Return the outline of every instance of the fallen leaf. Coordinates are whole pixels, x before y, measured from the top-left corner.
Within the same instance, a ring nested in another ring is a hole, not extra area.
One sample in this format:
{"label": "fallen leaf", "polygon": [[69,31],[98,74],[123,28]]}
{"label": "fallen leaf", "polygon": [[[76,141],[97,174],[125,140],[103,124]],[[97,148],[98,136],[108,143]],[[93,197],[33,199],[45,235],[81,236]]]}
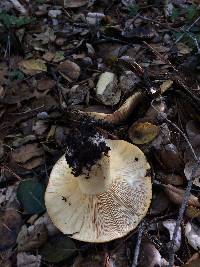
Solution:
{"label": "fallen leaf", "polygon": [[184,43],[179,42],[177,45],[178,50],[178,54],[179,56],[186,55],[190,53],[191,53],[192,49],[193,48],[191,48]]}
{"label": "fallen leaf", "polygon": [[40,156],[44,154],[42,147],[40,147],[38,143],[35,143],[31,144],[27,144],[18,148],[17,148],[12,152],[12,156],[13,160],[19,163],[24,163],[31,159],[31,158]]}
{"label": "fallen leaf", "polygon": [[173,82],[172,80],[167,80],[160,85],[160,91],[162,95],[164,92],[165,92],[172,86]]}
{"label": "fallen leaf", "polygon": [[64,7],[67,8],[78,8],[83,6],[87,4],[88,2],[88,0],[64,0]]}
{"label": "fallen leaf", "polygon": [[43,60],[39,59],[30,59],[28,60],[23,60],[18,64],[20,69],[26,74],[29,75],[34,75],[42,72],[46,72],[47,70],[47,68]]}
{"label": "fallen leaf", "polygon": [[154,140],[159,133],[160,132],[160,128],[157,126],[148,122],[141,123],[136,122],[130,127],[128,133],[129,133],[129,137],[134,144],[145,144],[150,142]]}
{"label": "fallen leaf", "polygon": [[167,184],[176,185],[174,186],[182,185],[184,180],[182,176],[174,174],[175,173],[168,174],[170,173],[158,172],[156,174],[156,178],[162,182],[162,183]]}
{"label": "fallen leaf", "polygon": [[200,187],[200,167],[197,168],[196,171],[192,171],[197,167],[194,167],[198,164],[196,160],[192,158],[191,160],[190,160],[185,164],[184,173],[187,179],[188,180],[192,179],[191,178],[192,173],[194,177],[194,182],[193,182],[196,186]]}
{"label": "fallen leaf", "polygon": [[189,139],[191,143],[194,147],[196,147],[200,145],[200,127],[199,123],[196,122],[192,120],[188,121],[186,125],[186,129],[188,136]]}
{"label": "fallen leaf", "polygon": [[17,208],[19,207],[19,203],[18,203],[16,194],[18,183],[15,183],[17,184],[10,186],[5,187],[7,188],[1,188],[0,191],[0,207],[5,209],[6,208]]}
{"label": "fallen leaf", "polygon": [[188,242],[195,250],[199,250],[200,248],[200,230],[199,226],[198,226],[195,224],[188,222],[185,227],[185,235],[187,238]]}
{"label": "fallen leaf", "polygon": [[[175,227],[176,223],[176,221],[172,219],[168,219],[170,220],[163,221],[162,223],[165,228],[167,228],[167,229],[169,232],[170,236],[170,240],[172,240]],[[181,228],[179,225],[179,228],[177,232],[177,234],[174,245],[174,251],[176,252],[180,249],[181,243]]]}
{"label": "fallen leaf", "polygon": [[18,187],[17,193],[17,197],[21,204],[23,208],[27,213],[31,214],[44,212],[45,211],[44,198],[45,189],[43,185],[37,181],[33,179],[26,179],[28,180],[21,181]]}
{"label": "fallen leaf", "polygon": [[[181,205],[184,196],[185,190],[178,188],[172,185],[162,185],[164,186],[164,190],[167,195],[172,202],[178,205]],[[188,202],[188,205],[194,206],[198,208],[200,207],[200,203],[198,199],[198,198],[191,194],[190,195]]]}
{"label": "fallen leaf", "polygon": [[48,232],[45,225],[43,224],[36,224],[38,225],[33,225],[27,228],[24,224],[20,231],[17,238],[18,250],[19,251],[28,251],[41,247],[46,241],[48,236]]}
{"label": "fallen leaf", "polygon": [[18,212],[14,209],[7,209],[6,211],[0,214],[0,250],[2,250],[2,251],[7,249],[16,243],[17,236],[21,227],[22,221],[21,217]]}
{"label": "fallen leaf", "polygon": [[169,171],[181,172],[183,168],[183,164],[181,156],[177,148],[174,144],[170,143],[171,144],[167,144],[160,149],[160,151],[158,151],[159,157],[164,166],[164,168],[168,170]]}
{"label": "fallen leaf", "polygon": [[163,212],[167,209],[169,205],[169,201],[167,197],[163,192],[158,192],[160,193],[155,193],[153,194],[153,198],[152,200],[150,213],[151,215],[155,215],[159,214]]}
{"label": "fallen leaf", "polygon": [[187,206],[186,211],[186,215],[190,218],[192,219],[200,217],[200,209],[193,206]]}
{"label": "fallen leaf", "polygon": [[183,267],[199,267],[200,265],[200,257],[199,253],[194,253],[196,254],[193,254],[191,258],[186,262],[186,264],[180,266]]}
{"label": "fallen leaf", "polygon": [[55,85],[55,81],[50,79],[45,79],[38,81],[37,85],[37,89],[40,91],[44,91],[53,89]]}
{"label": "fallen leaf", "polygon": [[45,260],[49,262],[56,263],[64,260],[72,256],[76,251],[76,247],[73,241],[69,238],[63,235],[59,235],[51,238],[48,243],[46,243],[41,249],[40,247],[39,253],[43,256]]}
{"label": "fallen leaf", "polygon": [[41,265],[41,258],[43,258],[39,255],[31,255],[27,253],[23,252],[21,252],[17,254],[17,267],[40,267]]}
{"label": "fallen leaf", "polygon": [[134,72],[130,71],[125,71],[120,77],[119,81],[119,85],[121,89],[121,90],[125,95],[128,94],[132,93],[134,89],[135,89],[137,85],[140,81],[140,79]]}
{"label": "fallen leaf", "polygon": [[80,67],[75,63],[69,60],[65,60],[65,61],[59,64],[57,68],[58,70],[64,78],[71,82],[74,81],[75,81],[79,78],[80,72]]}

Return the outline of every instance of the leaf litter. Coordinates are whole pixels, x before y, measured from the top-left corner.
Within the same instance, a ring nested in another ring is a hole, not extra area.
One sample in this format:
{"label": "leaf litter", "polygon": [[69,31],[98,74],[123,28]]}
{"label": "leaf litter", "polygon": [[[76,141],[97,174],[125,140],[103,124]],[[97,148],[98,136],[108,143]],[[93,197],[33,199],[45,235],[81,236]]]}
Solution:
{"label": "leaf litter", "polygon": [[[39,267],[47,263],[53,267],[64,266],[146,267],[165,266],[199,266],[199,243],[200,233],[199,168],[198,164],[200,140],[199,40],[199,1],[174,0],[170,1],[91,1],[82,0],[66,1],[35,1],[1,0],[0,6],[0,116],[0,266],[26,266]],[[89,129],[95,129],[107,138],[125,140],[137,145],[144,152],[150,163],[153,188],[152,205],[144,220],[145,228],[141,238],[141,246],[137,246],[139,228],[125,238],[101,245],[82,243],[65,236],[53,225],[45,209],[44,194],[52,167],[60,156],[65,153],[67,144],[74,129],[83,129],[82,125],[88,125]],[[190,179],[195,180],[190,188]]]}

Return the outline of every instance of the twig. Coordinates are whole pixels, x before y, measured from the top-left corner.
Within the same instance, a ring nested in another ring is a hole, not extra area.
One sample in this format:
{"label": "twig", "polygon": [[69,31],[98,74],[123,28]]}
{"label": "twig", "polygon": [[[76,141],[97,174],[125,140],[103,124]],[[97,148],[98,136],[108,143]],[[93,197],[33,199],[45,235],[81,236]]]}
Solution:
{"label": "twig", "polygon": [[141,242],[144,229],[145,229],[146,225],[145,221],[144,221],[140,224],[138,232],[138,236],[136,246],[133,260],[132,267],[137,267],[138,260],[140,249]]}
{"label": "twig", "polygon": [[[180,35],[177,39],[174,44],[178,43],[183,37],[186,33],[188,33],[195,24],[200,20],[200,15],[189,27],[187,30],[183,32],[184,33]],[[172,48],[174,46],[173,44]]]}

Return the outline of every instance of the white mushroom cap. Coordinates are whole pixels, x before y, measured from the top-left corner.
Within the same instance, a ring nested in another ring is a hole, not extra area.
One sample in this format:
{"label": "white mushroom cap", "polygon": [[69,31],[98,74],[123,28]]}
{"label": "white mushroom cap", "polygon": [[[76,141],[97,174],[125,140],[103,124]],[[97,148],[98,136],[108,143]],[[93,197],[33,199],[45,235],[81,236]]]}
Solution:
{"label": "white mushroom cap", "polygon": [[137,147],[125,141],[117,140],[106,140],[106,143],[110,148],[108,155],[103,156],[92,168],[89,173],[75,178],[65,159],[65,156],[61,157],[55,165],[51,173],[49,182],[45,196],[45,200],[48,213],[54,225],[65,234],[69,235],[73,238],[82,241],[100,243],[110,241],[121,237],[127,234],[132,230],[136,228],[139,223],[146,214],[150,205],[152,194],[151,178],[146,176],[149,165],[143,152]]}

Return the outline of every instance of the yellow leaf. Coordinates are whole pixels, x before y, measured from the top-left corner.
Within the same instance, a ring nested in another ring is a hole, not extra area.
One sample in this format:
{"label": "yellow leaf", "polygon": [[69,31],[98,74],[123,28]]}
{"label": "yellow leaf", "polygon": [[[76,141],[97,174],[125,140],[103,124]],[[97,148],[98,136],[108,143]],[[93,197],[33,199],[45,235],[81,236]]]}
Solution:
{"label": "yellow leaf", "polygon": [[43,60],[39,59],[31,59],[27,60],[22,60],[19,64],[19,68],[26,74],[30,75],[34,75],[44,71],[47,71],[47,68]]}

